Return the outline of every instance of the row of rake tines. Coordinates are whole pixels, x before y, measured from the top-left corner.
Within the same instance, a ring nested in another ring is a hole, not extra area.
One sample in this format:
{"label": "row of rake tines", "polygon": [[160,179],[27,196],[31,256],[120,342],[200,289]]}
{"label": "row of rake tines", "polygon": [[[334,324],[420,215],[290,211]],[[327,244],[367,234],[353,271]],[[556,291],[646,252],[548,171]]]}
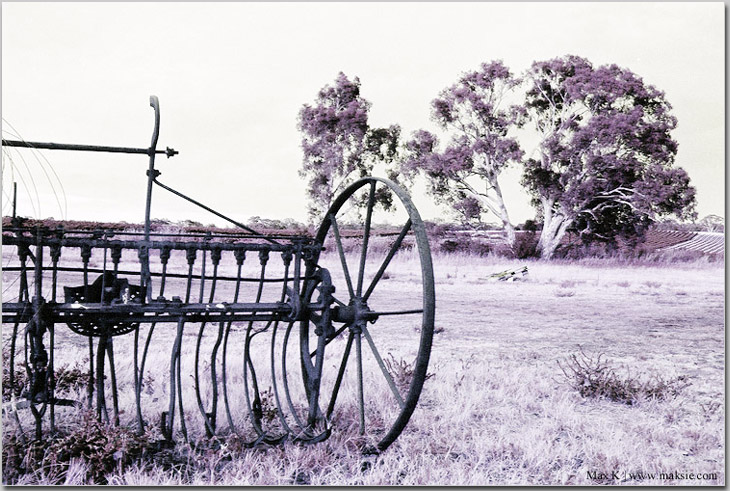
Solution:
{"label": "row of rake tines", "polygon": [[[252,337],[273,327],[274,336],[280,320],[270,317],[263,328],[254,329],[254,319],[248,322],[244,355],[244,380],[250,373],[254,397],[250,397],[248,387],[244,391],[248,413],[258,436],[250,442],[251,446],[261,443],[275,444],[294,434],[297,440],[314,442],[326,438],[328,431],[313,435],[310,423],[305,424],[298,416],[290,395],[285,367],[286,361],[282,359],[284,387],[288,403],[299,429],[294,431],[284,417],[276,377],[272,377],[278,416],[285,431],[272,437],[263,428],[262,419],[271,417],[271,410],[267,416],[262,405],[271,402],[259,390],[255,371],[249,350]],[[99,419],[118,425],[120,412],[113,344],[114,333],[102,326],[92,326],[77,322],[75,332],[94,331],[99,338],[95,357],[93,335],[87,335],[89,352],[89,367],[87,393],[87,405],[92,408],[96,389],[96,412]],[[48,410],[51,432],[55,432],[55,406],[81,403],[56,398],[54,394],[56,383],[54,369],[55,336],[53,324],[48,324],[50,356],[43,360],[43,355],[34,352],[32,337],[44,334],[35,314],[26,328],[25,363],[30,387],[30,407],[36,421],[36,435],[39,439],[42,432],[42,420]],[[234,303],[238,302],[242,281],[258,281],[255,303],[260,302],[270,254],[268,249],[259,249],[260,278],[244,278],[241,271],[248,251],[244,247],[232,249],[238,269],[235,278],[219,276],[218,270],[222,255],[221,248],[209,248],[213,272],[205,275],[207,249],[203,248],[203,259],[199,274],[193,274],[199,248],[187,243],[185,249],[187,265],[185,303],[190,302],[193,283],[198,280],[200,288],[198,302],[204,303],[206,280],[210,280],[208,302],[214,302],[217,281],[235,281]],[[210,411],[205,410],[200,391],[200,376],[199,372],[201,343],[207,322],[201,322],[196,343],[194,381],[197,405],[205,424],[205,432],[208,437],[215,435],[218,400],[218,380],[215,367],[219,348],[223,343],[222,371],[223,398],[229,429],[236,431],[231,413],[226,380],[226,355],[228,339],[232,323],[221,321],[211,356],[212,403]],[[83,244],[79,247],[82,268],[59,267],[62,247],[57,243],[51,243],[50,248],[51,268],[41,268],[52,272],[51,301],[57,302],[58,272],[82,272],[84,299],[94,297],[94,283],[89,284],[89,274],[101,273],[101,283],[108,277],[107,253],[112,261],[111,276],[116,279],[120,275],[141,275],[141,273],[119,270],[123,247],[112,244],[104,248],[103,270],[88,267],[93,252],[90,244]],[[181,368],[182,334],[185,323],[184,318],[179,318],[171,358],[170,383],[170,398],[168,410],[161,413],[160,428],[165,438],[171,441],[174,425],[176,406],[180,413],[179,427],[184,439],[188,440],[182,393]],[[138,324],[130,331],[134,333],[134,381],[137,425],[140,432],[144,432],[141,398],[145,367],[153,333],[157,324],[152,321],[140,356],[140,332]],[[18,248],[20,285],[18,299],[30,307],[30,291],[35,287],[40,292],[40,286],[28,281],[29,272],[37,268],[28,266],[28,258],[38,267],[39,243],[34,256],[27,244],[20,242]],[[159,299],[164,299],[167,278],[183,276],[167,272],[172,248],[164,245],[158,248],[162,272],[150,274],[160,278]],[[284,249],[281,255],[284,266],[280,303],[285,301],[292,257],[292,249]],[[105,356],[108,360],[112,400],[112,415],[110,419],[105,396]],[[15,367],[15,355],[20,316],[14,322],[10,353],[10,366]],[[149,258],[148,248],[140,247],[137,254],[141,262]],[[45,361],[48,365],[47,370],[30,368]],[[138,301],[143,301],[146,292],[143,287],[138,290]],[[10,385],[14,386],[13,378],[15,373],[14,367],[10,372]],[[285,346],[292,326],[290,322],[285,335]],[[14,411],[16,423],[20,426],[20,420]],[[107,300],[102,293],[99,298],[103,302]],[[275,344],[271,341],[272,355]]]}

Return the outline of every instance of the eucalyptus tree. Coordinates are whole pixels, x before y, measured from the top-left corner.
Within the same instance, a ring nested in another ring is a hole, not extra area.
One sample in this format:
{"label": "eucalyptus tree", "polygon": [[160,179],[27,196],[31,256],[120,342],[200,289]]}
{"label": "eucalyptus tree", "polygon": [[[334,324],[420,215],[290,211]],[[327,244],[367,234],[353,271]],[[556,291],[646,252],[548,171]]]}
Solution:
{"label": "eucalyptus tree", "polygon": [[542,257],[551,258],[567,230],[572,228],[588,240],[613,240],[619,235],[639,235],[656,217],[672,215],[682,218],[694,218],[695,191],[685,170],[674,165],[678,146],[671,133],[678,124],[664,93],[648,84],[630,70],[611,65],[594,68],[588,60],[574,56],[565,56],[547,61],[535,62],[525,75],[526,89],[525,109],[540,138],[536,157],[525,160],[523,183],[531,194],[543,222],[538,246]]}
{"label": "eucalyptus tree", "polygon": [[439,203],[447,204],[467,221],[480,220],[483,213],[490,212],[497,216],[506,232],[508,244],[514,244],[515,232],[506,207],[499,178],[503,170],[521,160],[523,152],[517,140],[512,134],[512,130],[519,126],[524,110],[518,105],[509,105],[508,97],[520,83],[500,60],[481,64],[479,69],[462,74],[456,83],[442,91],[432,102],[432,118],[446,135],[446,144],[440,149],[438,136],[422,129],[414,133],[412,139],[405,144],[406,153],[401,166],[406,176],[411,178],[418,173],[426,177],[429,191]]}

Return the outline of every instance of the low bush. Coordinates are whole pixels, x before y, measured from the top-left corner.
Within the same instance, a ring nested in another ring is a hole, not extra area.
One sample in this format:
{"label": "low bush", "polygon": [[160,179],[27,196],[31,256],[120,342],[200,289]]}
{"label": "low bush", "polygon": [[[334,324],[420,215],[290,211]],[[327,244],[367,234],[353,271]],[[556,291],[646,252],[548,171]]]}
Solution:
{"label": "low bush", "polygon": [[655,374],[647,378],[633,377],[626,368],[620,376],[609,361],[605,359],[603,353],[593,356],[588,356],[579,346],[579,352],[572,354],[562,363],[558,361],[559,366],[568,384],[582,396],[588,398],[604,398],[612,401],[630,405],[644,399],[664,399],[675,396],[690,384],[684,376],[668,379]]}
{"label": "low bush", "polygon": [[153,449],[153,445],[149,435],[138,435],[133,430],[119,426],[112,426],[99,422],[91,412],[81,412],[78,421],[68,428],[59,430],[57,434],[43,439],[26,442],[21,436],[16,433],[5,431],[3,435],[3,482],[7,485],[15,484],[22,475],[33,474],[49,483],[62,484],[73,461],[83,461],[86,474],[83,480],[96,484],[106,484],[106,476],[115,470],[120,470],[128,466]]}

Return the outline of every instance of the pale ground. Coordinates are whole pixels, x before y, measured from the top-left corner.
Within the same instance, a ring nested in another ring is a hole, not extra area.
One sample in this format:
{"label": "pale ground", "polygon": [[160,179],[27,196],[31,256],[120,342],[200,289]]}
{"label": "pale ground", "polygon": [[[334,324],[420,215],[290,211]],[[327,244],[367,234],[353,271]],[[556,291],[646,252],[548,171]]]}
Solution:
{"label": "pale ground", "polygon": [[[330,485],[365,484],[471,485],[542,484],[724,484],[724,271],[721,263],[647,267],[620,267],[614,263],[570,264],[516,261],[453,255],[435,257],[437,309],[435,334],[428,379],[417,408],[406,430],[390,448],[363,472],[362,459],[348,442],[350,435],[336,432],[327,442],[314,446],[293,445],[244,452],[225,465],[212,458],[208,467],[187,478],[149,466],[136,467],[110,477],[111,484],[290,484],[294,481]],[[619,367],[626,365],[634,376],[687,376],[692,385],[668,400],[647,400],[631,406],[604,400],[584,399],[565,383],[557,363],[580,347],[588,354],[603,353]],[[393,263],[372,301],[380,308],[399,308],[417,301],[418,266],[414,259],[401,257]],[[412,326],[377,333],[380,350],[405,357],[415,349]],[[527,265],[530,273],[520,282],[489,282],[490,274]],[[715,479],[688,480],[641,477],[633,473],[715,474]],[[162,342],[155,347],[167,358],[170,347]],[[345,289],[333,267],[338,293]],[[81,483],[71,471],[69,483]],[[373,270],[381,258],[373,258]]]}

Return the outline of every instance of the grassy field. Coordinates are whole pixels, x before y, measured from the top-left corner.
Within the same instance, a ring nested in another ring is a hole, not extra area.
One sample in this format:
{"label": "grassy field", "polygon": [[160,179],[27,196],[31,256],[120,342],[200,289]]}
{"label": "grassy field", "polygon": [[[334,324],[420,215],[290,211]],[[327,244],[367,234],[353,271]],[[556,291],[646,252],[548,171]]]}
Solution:
{"label": "grassy field", "polygon": [[[245,450],[228,441],[217,450],[179,445],[175,452],[187,463],[171,465],[156,461],[140,461],[106,475],[109,484],[142,485],[186,484],[203,485],[247,484],[378,485],[486,485],[635,484],[724,485],[724,270],[721,263],[693,263],[629,267],[609,261],[563,263],[521,262],[498,258],[452,254],[435,256],[437,309],[435,338],[427,381],[418,406],[406,430],[386,452],[377,458],[363,456],[356,450],[353,432],[337,431],[328,441],[311,447],[294,444]],[[665,397],[637,397],[626,403],[603,397],[583,396],[563,372],[570,355],[582,352],[593,359],[602,353],[616,375],[615,382],[669,382]],[[418,266],[415,259],[403,256],[395,260],[379,290],[382,307],[395,306],[412,292]],[[412,350],[407,337],[395,331],[382,334],[378,342],[397,357]],[[74,460],[61,481],[69,484],[88,483],[86,462]],[[515,282],[490,281],[490,274],[527,265],[529,273]],[[19,484],[49,482],[42,472],[19,477]],[[160,360],[169,357],[169,346],[160,341]]]}

